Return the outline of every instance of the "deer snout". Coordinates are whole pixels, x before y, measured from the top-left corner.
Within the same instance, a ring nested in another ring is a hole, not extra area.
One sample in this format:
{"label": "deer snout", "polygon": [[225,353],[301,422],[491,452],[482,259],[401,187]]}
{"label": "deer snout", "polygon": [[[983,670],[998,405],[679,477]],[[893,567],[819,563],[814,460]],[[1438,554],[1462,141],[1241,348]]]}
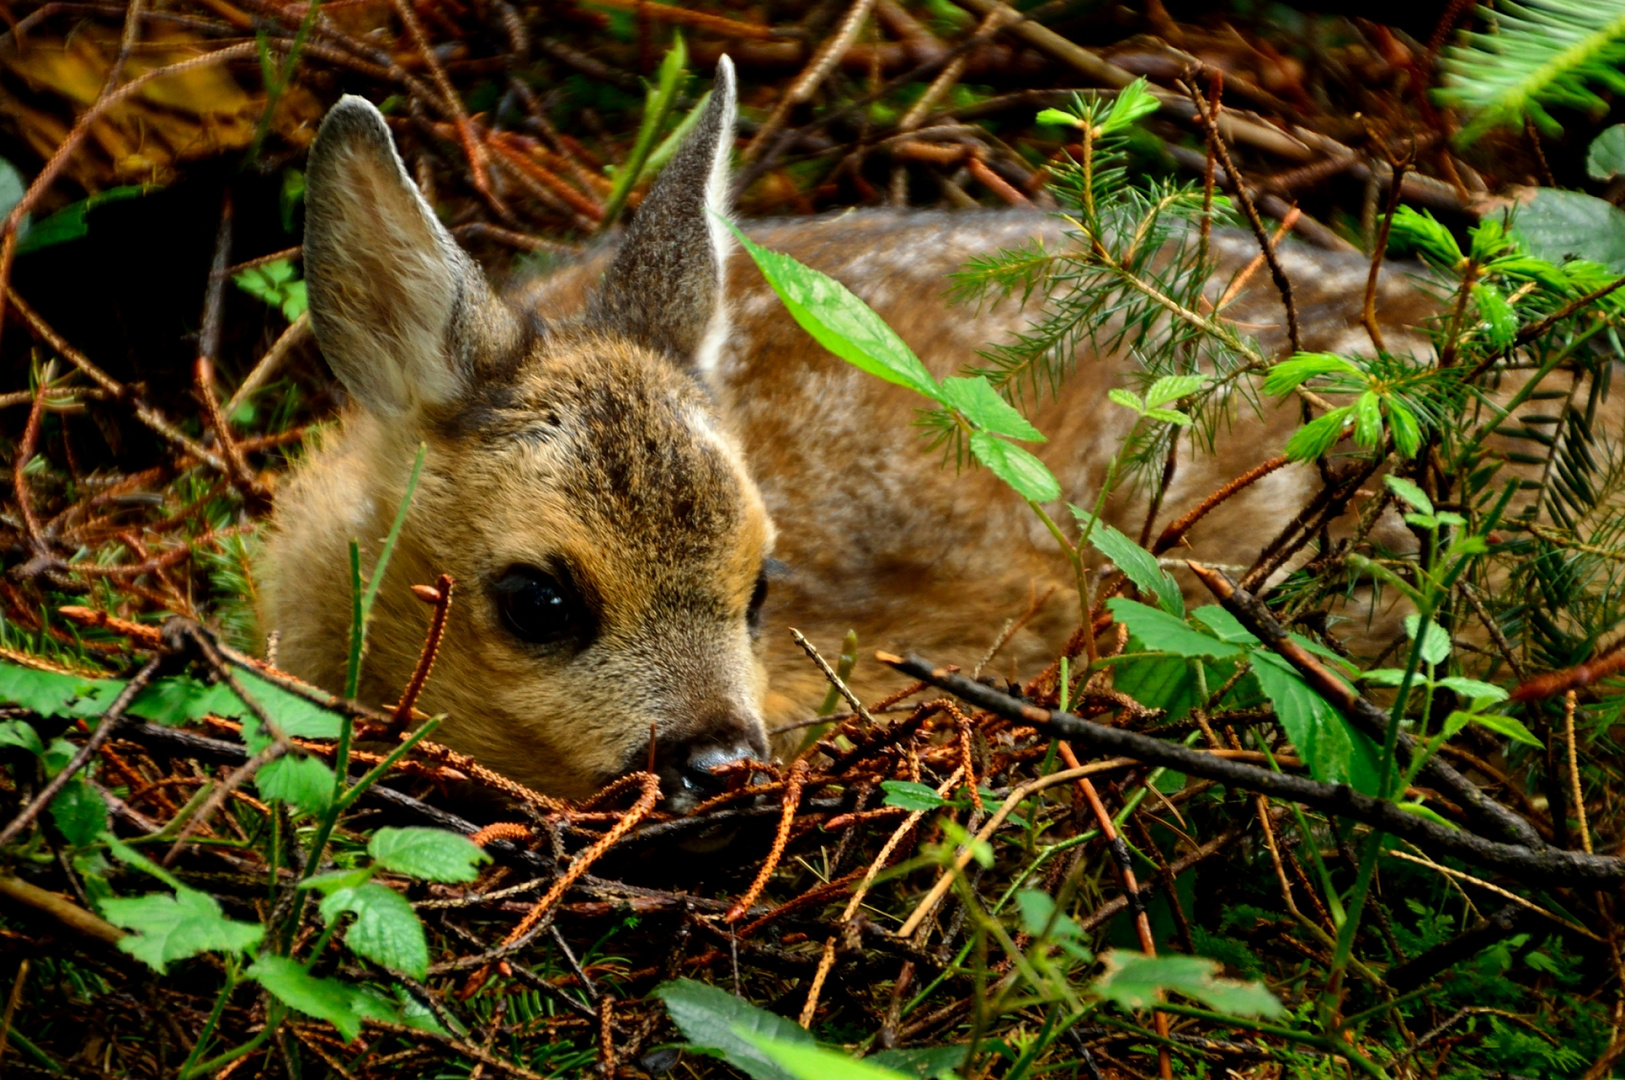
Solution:
{"label": "deer snout", "polygon": [[743,761],[765,761],[767,754],[767,743],[758,723],[729,725],[733,730],[676,743],[666,748],[661,755],[659,771],[670,809],[681,814],[743,780],[739,773],[728,771],[718,772],[722,767]]}

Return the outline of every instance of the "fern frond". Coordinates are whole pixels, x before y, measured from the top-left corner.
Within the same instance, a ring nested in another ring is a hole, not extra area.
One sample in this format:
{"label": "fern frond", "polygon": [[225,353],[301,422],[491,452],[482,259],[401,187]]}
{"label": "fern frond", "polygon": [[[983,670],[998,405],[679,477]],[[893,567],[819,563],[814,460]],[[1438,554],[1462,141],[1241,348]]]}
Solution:
{"label": "fern frond", "polygon": [[1590,85],[1597,84],[1625,93],[1625,77],[1619,70],[1625,63],[1625,0],[1529,0],[1525,4],[1504,0],[1497,8],[1481,7],[1477,15],[1498,32],[1465,32],[1462,43],[1445,49],[1441,62],[1445,84],[1436,91],[1437,100],[1475,114],[1461,136],[1469,141],[1494,126],[1520,123],[1527,117],[1548,134],[1561,135],[1561,127],[1545,109],[1554,104],[1587,110],[1607,106]]}

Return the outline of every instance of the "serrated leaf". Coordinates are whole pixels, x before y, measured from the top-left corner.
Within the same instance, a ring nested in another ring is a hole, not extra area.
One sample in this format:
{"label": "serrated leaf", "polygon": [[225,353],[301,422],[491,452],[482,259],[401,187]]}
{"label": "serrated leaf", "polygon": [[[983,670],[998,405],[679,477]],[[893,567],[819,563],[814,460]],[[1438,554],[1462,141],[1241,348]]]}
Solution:
{"label": "serrated leaf", "polygon": [[361,988],[333,979],[311,976],[297,961],[281,956],[262,956],[247,970],[246,975],[257,982],[284,1004],[300,1012],[331,1024],[345,1042],[353,1041],[360,1032],[364,1019],[394,1019],[391,1004],[365,993]]}
{"label": "serrated leaf", "polygon": [[973,425],[999,435],[1030,442],[1048,441],[1027,419],[994,389],[985,376],[951,377],[943,379],[940,386],[942,402],[963,414]]}
{"label": "serrated leaf", "polygon": [[1471,713],[1467,715],[1470,721],[1509,738],[1538,748],[1544,745],[1525,725],[1515,718],[1501,714],[1485,713]]}
{"label": "serrated leaf", "polygon": [[1242,650],[1238,645],[1220,640],[1190,626],[1185,620],[1158,609],[1121,597],[1113,597],[1106,603],[1116,619],[1127,626],[1131,634],[1151,650],[1172,653],[1186,657],[1202,656],[1220,658],[1238,655]]}
{"label": "serrated leaf", "polygon": [[908,1080],[906,1075],[868,1061],[852,1058],[843,1053],[827,1049],[810,1042],[774,1039],[737,1027],[735,1033],[796,1080]]}
{"label": "serrated leaf", "polygon": [[1191,708],[1202,704],[1198,684],[1191,674],[1190,661],[1186,657],[1164,652],[1156,652],[1125,658],[1113,664],[1114,672],[1113,687],[1148,709],[1164,709],[1170,722],[1184,718]]}
{"label": "serrated leaf", "polygon": [[1263,386],[1265,393],[1272,395],[1280,395],[1293,391],[1304,382],[1316,376],[1332,374],[1359,375],[1361,370],[1350,361],[1331,353],[1299,353],[1286,360],[1272,366],[1266,374]]}
{"label": "serrated leaf", "polygon": [[426,827],[386,828],[377,829],[368,845],[368,851],[379,866],[387,870],[430,881],[453,883],[474,881],[477,877],[479,865],[490,861],[490,857],[466,837],[446,830]]}
{"label": "serrated leaf", "polygon": [[1112,950],[1102,955],[1107,971],[1092,987],[1096,994],[1127,1009],[1140,1010],[1156,1005],[1165,992],[1172,991],[1220,1011],[1243,1016],[1278,1017],[1286,1011],[1280,1002],[1260,982],[1242,982],[1219,977],[1220,966],[1217,962],[1199,957],[1173,955],[1152,957],[1122,950]]}
{"label": "serrated leaf", "polygon": [[1177,410],[1162,408],[1148,408],[1144,414],[1147,418],[1180,426],[1190,426],[1193,422],[1190,416]]}
{"label": "serrated leaf", "polygon": [[351,951],[384,967],[420,980],[426,978],[429,962],[428,947],[421,922],[407,899],[386,886],[373,882],[368,882],[355,887],[337,889],[327,895],[320,904],[321,915],[330,923],[346,913],[354,914],[355,920],[345,931],[344,942]]}
{"label": "serrated leaf", "polygon": [[174,725],[195,722],[209,715],[236,716],[242,712],[242,704],[226,683],[208,685],[188,675],[176,675],[155,681],[137,695],[127,711],[132,715],[166,725]]}
{"label": "serrated leaf", "polygon": [[1153,408],[1176,401],[1202,388],[1209,380],[1209,376],[1198,374],[1191,375],[1173,375],[1160,377],[1150,386],[1145,395],[1146,407]]}
{"label": "serrated leaf", "polygon": [[674,1024],[695,1050],[724,1061],[757,1080],[797,1080],[796,1076],[745,1036],[765,1036],[779,1043],[796,1043],[808,1046],[815,1045],[812,1035],[793,1021],[759,1008],[720,989],[686,978],[665,983],[655,988],[652,995],[663,1000]]}
{"label": "serrated leaf", "polygon": [[1411,480],[1391,474],[1384,475],[1384,483],[1404,502],[1424,514],[1431,515],[1435,512],[1430,499],[1420,487]]}
{"label": "serrated leaf", "polygon": [[147,964],[160,974],[164,974],[169,963],[205,952],[246,952],[260,943],[265,929],[259,924],[236,921],[226,917],[214,897],[182,885],[172,894],[153,894],[132,898],[115,898],[101,902],[101,915],[111,924],[136,932],[118,942],[119,949]]}
{"label": "serrated leaf", "polygon": [[[295,738],[318,739],[337,739],[342,728],[342,716],[247,671],[238,670],[234,673],[245,691],[262,707],[284,735]],[[236,699],[235,693],[221,698],[221,715],[236,717],[245,721],[253,717],[246,705]]]}
{"label": "serrated leaf", "polygon": [[1581,258],[1606,266],[1615,274],[1625,272],[1625,212],[1607,201],[1581,192],[1542,187],[1534,190],[1528,201],[1518,208],[1512,230],[1531,254],[1560,266],[1568,259]]}
{"label": "serrated leaf", "polygon": [[900,807],[910,812],[927,812],[947,805],[947,801],[937,794],[934,788],[919,782],[896,780],[882,781],[881,786],[885,794],[883,801],[884,805]]}
{"label": "serrated leaf", "polygon": [[1156,557],[1119,530],[1073,505],[1071,510],[1082,529],[1087,531],[1090,543],[1127,576],[1145,596],[1155,596],[1165,611],[1182,618],[1185,613],[1183,594],[1177,582],[1159,564]]}
{"label": "serrated leaf", "polygon": [[[1451,640],[1447,632],[1437,625],[1433,620],[1429,619],[1423,631],[1424,636],[1421,644],[1420,657],[1426,663],[1435,666],[1445,661],[1451,651]],[[1412,614],[1405,617],[1404,624],[1408,638],[1414,641],[1418,632],[1419,616]]]}
{"label": "serrated leaf", "polygon": [[989,433],[979,431],[971,435],[969,445],[975,458],[1025,499],[1041,503],[1053,501],[1061,496],[1060,486],[1043,461],[1024,449]]}
{"label": "serrated leaf", "polygon": [[120,680],[90,678],[37,669],[0,659],[0,703],[14,704],[45,717],[78,718],[98,717],[107,710],[124,685]]}
{"label": "serrated leaf", "polygon": [[322,761],[312,756],[288,753],[262,766],[255,775],[255,783],[262,797],[268,800],[281,800],[305,814],[318,814],[328,809],[332,801],[336,780],[334,770]]}
{"label": "serrated leaf", "polygon": [[337,870],[313,875],[298,883],[296,887],[302,890],[314,889],[325,896],[341,889],[355,888],[369,880],[373,872],[372,868],[357,868],[359,869]]}
{"label": "serrated leaf", "polygon": [[868,373],[940,401],[942,396],[936,381],[906,343],[871,308],[838,281],[786,255],[760,247],[729,223],[742,247],[747,251],[797,323],[828,351]]}
{"label": "serrated leaf", "polygon": [[1142,414],[1145,408],[1144,404],[1137,394],[1127,389],[1114,387],[1107,391],[1108,399],[1115,403],[1131,410],[1138,414]]}
{"label": "serrated leaf", "polygon": [[1344,406],[1329,411],[1300,428],[1288,441],[1284,449],[1285,456],[1294,461],[1310,461],[1322,456],[1343,437],[1347,420],[1352,411],[1352,407]]}
{"label": "serrated leaf", "polygon": [[80,777],[75,777],[52,798],[49,809],[53,822],[66,840],[75,847],[85,847],[95,842],[107,827],[107,807],[101,795]]}
{"label": "serrated leaf", "polygon": [[1382,438],[1382,424],[1380,399],[1374,392],[1366,391],[1359,395],[1354,406],[1355,425],[1354,436],[1356,443],[1362,446],[1375,446]]}
{"label": "serrated leaf", "polygon": [[1363,735],[1350,729],[1341,714],[1304,681],[1302,677],[1289,663],[1272,653],[1259,649],[1252,651],[1253,673],[1274,708],[1277,718],[1314,779],[1327,783],[1345,783],[1366,794],[1376,794],[1380,785],[1376,751]]}
{"label": "serrated leaf", "polygon": [[44,746],[36,730],[32,725],[20,720],[0,720],[0,747],[7,746],[19,747],[37,755],[44,753]]}
{"label": "serrated leaf", "polygon": [[1238,621],[1231,613],[1216,605],[1205,605],[1194,610],[1191,615],[1224,641],[1244,645],[1258,644],[1259,640]]}

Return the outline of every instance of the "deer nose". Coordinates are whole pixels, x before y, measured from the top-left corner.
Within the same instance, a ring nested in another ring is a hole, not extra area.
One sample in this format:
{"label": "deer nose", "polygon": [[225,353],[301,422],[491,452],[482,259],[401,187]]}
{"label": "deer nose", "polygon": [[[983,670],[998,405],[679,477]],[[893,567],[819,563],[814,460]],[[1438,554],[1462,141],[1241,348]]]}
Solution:
{"label": "deer nose", "polygon": [[759,761],[763,758],[756,748],[744,739],[724,744],[708,744],[691,748],[680,765],[678,780],[684,793],[697,802],[720,793],[729,786],[730,774],[717,775],[720,767],[747,760]]}

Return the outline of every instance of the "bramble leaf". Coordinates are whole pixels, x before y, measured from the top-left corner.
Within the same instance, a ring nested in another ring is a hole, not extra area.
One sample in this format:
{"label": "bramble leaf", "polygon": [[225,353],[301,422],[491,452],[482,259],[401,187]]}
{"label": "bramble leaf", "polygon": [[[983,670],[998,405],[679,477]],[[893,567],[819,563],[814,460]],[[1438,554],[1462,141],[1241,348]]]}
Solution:
{"label": "bramble leaf", "polygon": [[265,932],[262,925],[228,919],[213,896],[181,885],[174,894],[155,893],[133,898],[115,898],[102,901],[101,914],[111,924],[136,932],[118,942],[119,949],[147,964],[160,974],[164,974],[169,963],[205,952],[244,952],[259,944]]}
{"label": "bramble leaf", "polygon": [[1153,1006],[1170,990],[1218,1010],[1242,1016],[1278,1017],[1286,1011],[1281,1003],[1260,982],[1242,982],[1219,977],[1220,964],[1212,960],[1191,956],[1152,956],[1121,950],[1111,950],[1101,956],[1108,970],[1092,987],[1096,994],[1125,1008],[1138,1010]]}
{"label": "bramble leaf", "polygon": [[960,412],[975,426],[996,434],[1031,442],[1048,441],[1020,412],[1001,397],[984,376],[944,378],[940,387],[942,402]]}
{"label": "bramble leaf", "polygon": [[386,886],[373,882],[367,882],[355,887],[338,889],[328,894],[320,903],[320,913],[330,924],[347,912],[355,915],[355,920],[345,931],[344,942],[351,951],[384,967],[420,980],[426,978],[429,961],[428,947],[422,924],[407,899]]}
{"label": "bramble leaf", "polygon": [[1125,534],[1103,521],[1097,519],[1089,512],[1072,505],[1072,512],[1082,528],[1087,531],[1090,542],[1133,582],[1144,595],[1157,597],[1161,607],[1172,615],[1183,618],[1185,611],[1182,591],[1172,576],[1160,566],[1156,557]]}
{"label": "bramble leaf", "polygon": [[1039,458],[1022,448],[986,432],[979,431],[972,434],[968,443],[975,458],[1024,498],[1034,502],[1048,502],[1059,498],[1061,493],[1058,483],[1048,468]]}
{"label": "bramble leaf", "polygon": [[379,866],[387,870],[430,881],[453,883],[473,881],[478,877],[478,865],[490,861],[490,856],[466,837],[443,829],[424,827],[386,827],[376,830],[367,849]]}

